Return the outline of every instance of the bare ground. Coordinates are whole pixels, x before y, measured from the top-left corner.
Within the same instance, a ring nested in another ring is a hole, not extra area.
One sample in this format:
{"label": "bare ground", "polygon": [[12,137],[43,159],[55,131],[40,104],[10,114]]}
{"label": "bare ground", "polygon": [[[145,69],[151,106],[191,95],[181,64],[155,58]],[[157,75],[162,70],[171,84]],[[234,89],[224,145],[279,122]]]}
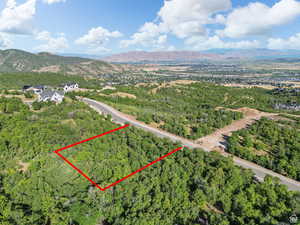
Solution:
{"label": "bare ground", "polygon": [[[182,84],[189,84],[196,83],[199,81],[187,80],[174,80],[176,81],[166,82],[162,83],[161,85],[149,91],[149,93],[156,94],[157,91],[162,88],[167,87],[171,87]],[[151,83],[154,84],[158,84],[156,83]]]}
{"label": "bare ground", "polygon": [[277,114],[271,113],[261,112],[257,110],[248,108],[239,108],[241,109],[232,110],[235,111],[241,112],[244,114],[244,118],[240,120],[235,121],[231,124],[215,131],[212,135],[208,135],[197,140],[196,139],[196,143],[200,144],[202,146],[207,149],[213,149],[217,151],[222,151],[226,148],[225,144],[226,142],[225,138],[232,135],[233,132],[238,130],[243,129],[252,124],[263,117],[273,118],[271,117],[277,116]]}
{"label": "bare ground", "polygon": [[268,85],[254,85],[238,84],[224,84],[224,86],[229,87],[235,87],[248,88],[257,87],[266,89],[271,90],[276,88],[276,86]]}
{"label": "bare ground", "polygon": [[22,167],[18,170],[20,171],[25,172],[27,171],[30,164],[31,163],[25,163],[21,161],[18,161],[18,165]]}
{"label": "bare ground", "polygon": [[121,92],[117,92],[109,95],[114,96],[118,96],[124,98],[129,98],[136,99],[136,96],[132,94]]}

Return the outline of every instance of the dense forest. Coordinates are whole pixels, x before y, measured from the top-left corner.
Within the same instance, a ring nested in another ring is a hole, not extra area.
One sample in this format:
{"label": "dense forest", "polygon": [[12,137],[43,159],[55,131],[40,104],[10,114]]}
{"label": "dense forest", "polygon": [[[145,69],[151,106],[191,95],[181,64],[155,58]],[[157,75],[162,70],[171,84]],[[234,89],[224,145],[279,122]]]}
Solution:
{"label": "dense forest", "polygon": [[[94,225],[98,224],[115,225],[137,224],[142,225],[206,224],[215,225],[243,224],[262,225],[276,224],[289,221],[289,217],[294,214],[299,215],[300,205],[300,197],[299,193],[289,191],[275,179],[266,177],[264,182],[258,183],[250,170],[245,170],[235,166],[230,158],[225,158],[217,153],[206,153],[200,150],[185,149],[148,168],[105,192],[100,192],[62,160],[52,152],[56,149],[118,127],[107,118],[100,115],[82,103],[66,101],[59,105],[48,105],[40,112],[33,112],[17,99],[8,99],[0,98],[0,224],[9,225],[55,224],[60,225]],[[103,187],[119,179],[180,145],[156,137],[132,126],[114,134],[90,141],[62,153]]]}
{"label": "dense forest", "polygon": [[249,128],[234,132],[228,141],[228,152],[243,158],[254,162],[262,166],[273,170],[284,175],[300,181],[300,118],[293,117],[293,119],[277,121],[274,121],[264,118],[258,121]]}
{"label": "dense forest", "polygon": [[[240,88],[226,87],[209,83],[202,82],[186,85],[177,85],[165,84],[160,86],[156,85],[132,86],[120,86],[113,90],[105,90],[100,93],[96,92],[92,93],[81,93],[81,95],[107,103],[126,113],[136,116],[137,119],[186,138],[192,139],[196,139],[211,133],[217,129],[232,123],[233,120],[242,119],[242,113],[231,111],[226,109],[231,108],[248,107],[266,111],[275,112],[274,105],[277,103],[286,103],[292,100],[296,102],[300,103],[300,96],[279,95],[270,91],[259,88]],[[128,93],[135,98],[117,95],[116,93]],[[294,110],[290,113],[297,113]]]}

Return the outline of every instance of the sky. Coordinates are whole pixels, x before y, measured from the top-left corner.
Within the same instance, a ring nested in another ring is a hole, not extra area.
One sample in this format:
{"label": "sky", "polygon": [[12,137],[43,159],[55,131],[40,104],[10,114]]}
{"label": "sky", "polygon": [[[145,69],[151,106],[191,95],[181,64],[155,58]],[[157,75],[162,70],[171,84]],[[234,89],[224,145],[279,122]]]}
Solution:
{"label": "sky", "polygon": [[105,55],[131,51],[179,51],[184,50],[203,51],[211,49],[249,49],[264,48],[280,50],[285,50],[289,49],[300,50],[300,0],[260,0],[256,1],[250,0],[0,0],[0,49],[9,49],[14,48],[32,52],[72,53],[100,55]]}

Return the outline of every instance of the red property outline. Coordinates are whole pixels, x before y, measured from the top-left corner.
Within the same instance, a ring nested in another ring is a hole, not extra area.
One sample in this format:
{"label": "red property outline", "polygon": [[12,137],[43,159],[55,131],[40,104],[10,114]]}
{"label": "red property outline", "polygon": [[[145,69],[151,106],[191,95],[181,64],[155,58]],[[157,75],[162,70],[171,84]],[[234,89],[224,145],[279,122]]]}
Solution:
{"label": "red property outline", "polygon": [[102,188],[95,182],[82,171],[73,164],[65,157],[61,154],[58,152],[68,149],[72,147],[83,143],[89,141],[106,135],[125,128],[131,125],[127,124],[125,125],[120,127],[106,132],[96,136],[89,138],[73,144],[67,146],[54,151],[55,155],[56,154],[72,167],[74,169],[84,177],[91,183],[96,187],[102,191],[104,191],[110,188],[139,172],[156,163],[180,150],[184,148],[185,147],[180,147],[162,156],[148,164],[141,168],[118,180],[115,182],[103,188]]}

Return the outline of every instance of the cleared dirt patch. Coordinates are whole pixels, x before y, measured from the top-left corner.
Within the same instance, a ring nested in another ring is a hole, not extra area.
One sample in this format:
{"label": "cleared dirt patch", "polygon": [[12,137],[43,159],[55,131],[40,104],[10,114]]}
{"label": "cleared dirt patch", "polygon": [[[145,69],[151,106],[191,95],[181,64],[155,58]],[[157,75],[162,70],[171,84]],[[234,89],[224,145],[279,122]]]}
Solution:
{"label": "cleared dirt patch", "polygon": [[25,172],[27,171],[30,164],[31,163],[25,163],[21,161],[18,161],[18,165],[22,167],[18,170],[20,171]]}
{"label": "cleared dirt patch", "polygon": [[164,125],[166,123],[163,121],[159,122],[161,123],[157,123],[153,122],[149,124],[151,126],[156,128],[160,128],[159,127]]}
{"label": "cleared dirt patch", "polygon": [[116,96],[124,98],[127,98],[136,99],[136,96],[132,94],[121,92],[117,92],[109,95],[112,96]]}
{"label": "cleared dirt patch", "polygon": [[251,85],[241,84],[237,84],[231,83],[233,84],[225,84],[222,86],[230,87],[234,87],[247,88],[251,88],[256,87],[263,88],[269,90],[271,90],[277,88],[277,87],[270,85]]}
{"label": "cleared dirt patch", "polygon": [[[174,80],[176,81],[166,82],[165,82],[157,87],[149,91],[151,92],[149,93],[156,94],[159,89],[167,87],[170,87],[182,84],[184,85],[193,84],[191,83],[196,83],[199,81],[187,80]],[[154,84],[153,82],[152,85]]]}
{"label": "cleared dirt patch", "polygon": [[0,94],[0,97],[11,98],[17,98],[21,99],[22,102],[26,104],[27,103],[31,103],[37,100],[37,96],[35,94],[34,97],[30,99],[31,98],[26,98],[23,94],[21,95],[13,95],[7,94],[9,95],[5,94],[7,95],[3,94]]}
{"label": "cleared dirt patch", "polygon": [[62,120],[61,123],[65,125],[68,125],[72,127],[76,127],[76,123],[74,119],[68,119],[66,120]]}
{"label": "cleared dirt patch", "polygon": [[211,205],[207,203],[206,204],[205,206],[206,210],[211,211],[218,214],[224,214],[224,212],[218,209],[212,205]]}
{"label": "cleared dirt patch", "polygon": [[33,70],[33,72],[40,72],[38,73],[43,72],[49,72],[58,73],[61,69],[59,65],[53,65],[51,66],[47,66],[39,68],[40,69]]}
{"label": "cleared dirt patch", "polygon": [[115,90],[117,88],[110,86],[106,86],[104,87],[103,87],[101,91],[106,90]]}
{"label": "cleared dirt patch", "polygon": [[[231,136],[234,131],[239,131],[237,130],[243,129],[252,124],[263,117],[268,117],[276,116],[277,114],[262,112],[258,111],[258,110],[245,107],[243,108],[237,109],[225,109],[235,111],[244,113],[244,118],[240,120],[235,121],[231,124],[215,131],[213,134],[203,137],[197,140],[196,139],[196,143],[201,144],[204,148],[211,149],[215,149],[217,148],[219,152],[221,149],[225,149],[226,145],[225,147],[226,139],[225,141],[226,136]],[[224,109],[226,108],[223,108],[219,107],[219,109]]]}

